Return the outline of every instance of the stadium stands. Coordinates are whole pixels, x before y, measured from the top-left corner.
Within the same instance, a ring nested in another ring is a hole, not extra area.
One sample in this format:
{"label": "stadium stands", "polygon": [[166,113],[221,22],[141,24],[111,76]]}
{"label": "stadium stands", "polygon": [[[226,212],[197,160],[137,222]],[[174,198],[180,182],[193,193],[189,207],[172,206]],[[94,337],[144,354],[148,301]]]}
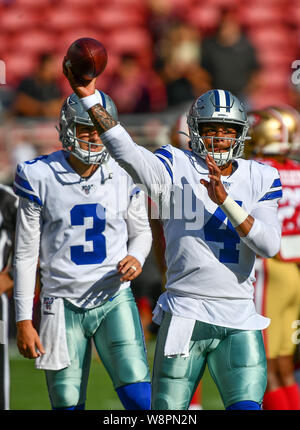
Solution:
{"label": "stadium stands", "polygon": [[[22,77],[31,72],[40,53],[44,51],[55,51],[60,62],[70,43],[79,37],[86,36],[98,38],[108,47],[110,59],[103,80],[114,72],[119,63],[119,58],[125,53],[135,53],[147,68],[154,68],[155,52],[148,17],[155,15],[155,0],[73,0],[12,0],[3,3],[0,7],[1,26],[0,33],[0,55],[7,63],[7,84],[15,86]],[[291,68],[292,61],[296,59],[300,46],[300,3],[296,0],[250,0],[246,2],[238,0],[165,0],[167,9],[172,16],[200,29],[202,36],[212,32],[216,29],[222,8],[234,8],[238,13],[240,21],[257,50],[262,68],[262,76],[260,94],[256,94],[252,101],[261,99],[272,83],[281,94],[288,93],[289,82],[284,81]],[[277,72],[270,70],[279,68]],[[281,72],[285,67],[286,73]]]}

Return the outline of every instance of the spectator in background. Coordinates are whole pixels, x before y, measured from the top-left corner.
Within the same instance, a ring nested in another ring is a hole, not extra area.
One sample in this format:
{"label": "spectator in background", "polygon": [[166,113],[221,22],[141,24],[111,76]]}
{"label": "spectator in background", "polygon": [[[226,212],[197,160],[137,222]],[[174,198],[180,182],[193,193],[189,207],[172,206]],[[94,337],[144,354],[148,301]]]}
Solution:
{"label": "spectator in background", "polygon": [[186,102],[190,102],[207,89],[205,83],[208,80],[205,71],[199,67],[201,56],[201,38],[198,30],[183,23],[176,23],[160,41],[158,45],[156,66],[160,71],[166,86],[168,106],[176,106]]}
{"label": "spectator in background", "polygon": [[157,75],[151,70],[146,70],[141,66],[137,57],[134,54],[126,53],[121,56],[119,69],[112,77],[107,87],[107,91],[111,96],[117,100],[117,108],[120,113],[139,113],[155,111],[164,109],[166,104],[165,93],[165,89],[163,84]]}
{"label": "spectator in background", "polygon": [[46,117],[53,118],[58,116],[59,114],[62,102],[62,94],[59,86],[57,82],[58,70],[56,61],[52,54],[46,53],[41,55],[35,75],[27,77],[22,80],[17,90],[16,98],[12,114],[23,117]]}
{"label": "spectator in background", "polygon": [[215,36],[204,38],[202,42],[202,52],[201,65],[210,74],[210,88],[221,88],[229,91],[246,103],[247,97],[252,91],[257,84],[257,73],[259,69],[259,65],[254,47],[243,32],[235,12],[228,10],[222,13],[219,25]]}

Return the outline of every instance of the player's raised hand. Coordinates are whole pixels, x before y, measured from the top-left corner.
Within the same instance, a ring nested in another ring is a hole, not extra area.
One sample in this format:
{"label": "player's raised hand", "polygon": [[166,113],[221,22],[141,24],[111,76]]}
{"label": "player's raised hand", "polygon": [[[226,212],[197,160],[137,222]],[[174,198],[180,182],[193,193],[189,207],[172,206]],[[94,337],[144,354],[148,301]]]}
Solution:
{"label": "player's raised hand", "polygon": [[127,281],[131,281],[138,277],[141,273],[142,272],[142,268],[140,262],[134,257],[130,255],[128,255],[118,263],[118,271],[123,275],[120,280],[123,282]]}
{"label": "player's raised hand", "polygon": [[84,81],[77,78],[75,76],[71,69],[70,64],[68,64],[68,61],[66,57],[64,57],[63,64],[63,72],[69,82],[71,87],[76,95],[80,98],[85,97],[91,95],[95,93],[97,76],[89,81]]}
{"label": "player's raised hand", "polygon": [[31,359],[36,358],[40,356],[45,353],[45,351],[37,332],[33,326],[31,320],[26,320],[17,322],[17,344],[20,354],[27,358]]}
{"label": "player's raised hand", "polygon": [[207,154],[206,159],[206,163],[208,167],[209,171],[208,177],[211,181],[207,181],[203,179],[200,180],[200,183],[206,187],[209,196],[212,201],[217,204],[220,205],[223,203],[227,196],[227,193],[221,181],[221,169],[218,167],[213,158],[210,154]]}

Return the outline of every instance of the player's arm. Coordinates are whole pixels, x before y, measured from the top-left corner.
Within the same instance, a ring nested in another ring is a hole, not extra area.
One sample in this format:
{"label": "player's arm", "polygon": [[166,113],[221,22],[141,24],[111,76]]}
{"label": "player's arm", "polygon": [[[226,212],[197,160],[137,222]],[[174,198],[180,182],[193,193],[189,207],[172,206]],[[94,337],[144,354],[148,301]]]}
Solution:
{"label": "player's arm", "polygon": [[77,81],[69,68],[64,65],[64,73],[74,91],[82,101],[84,107],[89,114],[100,136],[103,143],[112,157],[116,160],[121,167],[124,168],[133,179],[136,184],[145,184],[148,193],[154,197],[160,192],[159,185],[172,185],[172,172],[168,171],[166,166],[150,151],[136,144],[124,128],[110,116],[108,112],[100,105],[98,99],[94,96],[96,78],[90,81],[84,86]]}
{"label": "player's arm", "polygon": [[221,172],[211,156],[207,155],[206,160],[209,170],[209,176],[210,181],[201,180],[202,185],[206,186],[210,199],[220,206],[241,238],[254,252],[262,257],[267,258],[272,257],[278,253],[280,248],[281,234],[281,228],[278,216],[278,198],[261,200],[249,214],[234,201],[227,193],[221,181]]}
{"label": "player's arm", "polygon": [[147,208],[147,202],[145,194],[141,191],[139,191],[131,196],[130,204],[128,208],[126,220],[128,232],[128,254],[119,264],[119,271],[124,275],[121,279],[121,281],[133,280],[141,274],[144,262],[150,251],[152,243],[152,234],[148,219]]}
{"label": "player's arm", "polygon": [[36,272],[39,253],[41,214],[41,207],[26,198],[21,197],[19,203],[17,215],[15,251],[14,262],[14,294],[17,329],[17,344],[20,354],[27,358],[36,358],[45,352],[38,335],[33,325],[32,320],[33,304],[36,279]]}

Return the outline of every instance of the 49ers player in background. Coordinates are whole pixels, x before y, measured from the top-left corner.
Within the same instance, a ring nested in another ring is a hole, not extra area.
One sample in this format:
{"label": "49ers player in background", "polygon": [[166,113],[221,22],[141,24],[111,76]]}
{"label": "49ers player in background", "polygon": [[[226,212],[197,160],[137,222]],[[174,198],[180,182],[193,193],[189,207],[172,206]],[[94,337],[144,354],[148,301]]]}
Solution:
{"label": "49ers player in background", "polygon": [[273,107],[264,110],[251,112],[249,118],[251,126],[249,132],[252,139],[252,156],[278,169],[281,179],[283,196],[279,203],[279,218],[282,224],[282,237],[280,253],[272,259],[256,258],[256,276],[255,299],[257,311],[271,319],[271,324],[264,332],[264,340],[268,364],[268,383],[263,402],[263,410],[300,410],[300,398],[299,389],[294,377],[294,368],[293,357],[296,345],[294,340],[295,322],[299,319],[300,301],[300,273],[297,263],[300,263],[300,164],[289,158],[299,141],[299,133],[300,127],[299,114],[291,107]]}

